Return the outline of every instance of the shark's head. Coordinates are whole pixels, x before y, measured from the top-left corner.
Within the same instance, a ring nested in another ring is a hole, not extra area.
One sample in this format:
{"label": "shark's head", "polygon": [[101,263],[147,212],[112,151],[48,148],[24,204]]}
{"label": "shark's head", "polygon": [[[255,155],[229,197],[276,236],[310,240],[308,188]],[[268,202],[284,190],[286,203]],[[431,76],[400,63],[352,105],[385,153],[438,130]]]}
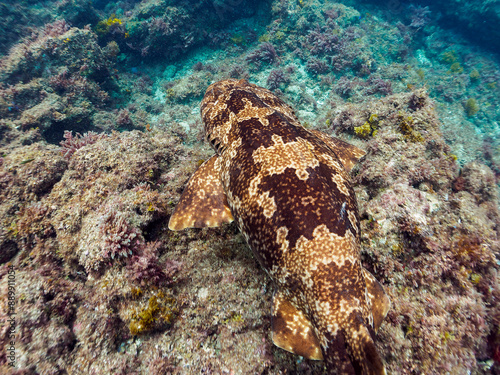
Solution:
{"label": "shark's head", "polygon": [[[245,121],[243,119],[247,116],[248,120],[254,118],[263,119],[271,114],[275,114],[287,123],[297,126],[301,126],[298,121],[292,108],[268,90],[250,83],[246,80],[227,79],[222,81],[217,82],[209,86],[201,104],[201,113],[205,126],[205,133],[208,141],[219,155],[234,138],[238,136],[238,126],[245,126]],[[239,113],[239,119],[236,118],[235,113]]]}
{"label": "shark's head", "polygon": [[229,102],[230,96],[235,94],[232,92],[243,82],[233,79],[220,81],[213,84],[208,87],[201,105],[201,114],[205,127],[206,138],[216,152],[220,154],[222,150],[226,147],[229,141],[229,137],[234,121],[231,116],[231,111],[229,108]]}

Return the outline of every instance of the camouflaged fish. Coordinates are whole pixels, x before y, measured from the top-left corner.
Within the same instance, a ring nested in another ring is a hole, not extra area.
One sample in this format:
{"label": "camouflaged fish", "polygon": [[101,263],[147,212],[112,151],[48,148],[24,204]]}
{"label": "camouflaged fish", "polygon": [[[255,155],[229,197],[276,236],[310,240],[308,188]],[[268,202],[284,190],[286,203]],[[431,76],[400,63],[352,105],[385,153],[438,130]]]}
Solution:
{"label": "camouflaged fish", "polygon": [[353,146],[318,131],[306,129],[301,126],[292,109],[270,91],[242,80],[226,80],[210,85],[200,106],[207,138],[217,153],[204,163],[191,177],[169,222],[169,229],[176,230],[191,227],[212,227],[235,220],[240,230],[262,266],[273,280],[276,287],[272,310],[272,340],[279,347],[310,359],[324,359],[328,373],[349,374],[385,374],[386,370],[374,344],[375,333],[386,316],[390,303],[380,284],[360,263],[360,228],[356,198],[347,173],[364,152]]}

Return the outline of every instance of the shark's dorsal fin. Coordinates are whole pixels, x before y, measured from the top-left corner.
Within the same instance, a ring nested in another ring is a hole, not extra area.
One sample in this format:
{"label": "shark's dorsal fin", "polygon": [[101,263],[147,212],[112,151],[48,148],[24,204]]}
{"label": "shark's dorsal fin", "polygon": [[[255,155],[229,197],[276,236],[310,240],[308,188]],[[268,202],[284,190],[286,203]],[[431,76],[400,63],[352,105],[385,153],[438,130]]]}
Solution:
{"label": "shark's dorsal fin", "polygon": [[372,311],[374,327],[375,332],[377,332],[382,322],[386,316],[390,308],[390,300],[380,283],[376,279],[370,272],[363,268],[363,274],[365,281],[367,292],[371,302]]}
{"label": "shark's dorsal fin", "polygon": [[170,219],[168,226],[170,230],[179,230],[191,227],[196,228],[211,227],[215,227],[222,224],[232,222],[233,218],[228,205],[226,196],[220,180],[220,161],[217,155],[214,155],[200,166],[190,179]]}
{"label": "shark's dorsal fin", "polygon": [[319,341],[310,322],[303,312],[294,307],[284,296],[281,292],[277,291],[273,297],[272,318],[272,340],[275,345],[283,349],[309,359],[319,360],[323,359],[321,348]]}
{"label": "shark's dorsal fin", "polygon": [[352,145],[337,138],[328,135],[320,131],[308,129],[308,131],[320,139],[335,153],[338,158],[342,163],[347,172],[349,172],[359,159],[363,157],[366,153],[366,152],[357,147]]}

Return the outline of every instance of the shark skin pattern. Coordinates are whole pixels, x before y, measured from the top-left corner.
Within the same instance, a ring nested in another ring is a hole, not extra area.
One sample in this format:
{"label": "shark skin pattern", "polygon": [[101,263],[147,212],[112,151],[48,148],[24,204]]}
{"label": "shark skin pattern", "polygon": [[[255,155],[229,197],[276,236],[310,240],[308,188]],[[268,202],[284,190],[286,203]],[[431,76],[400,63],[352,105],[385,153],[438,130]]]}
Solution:
{"label": "shark skin pattern", "polygon": [[189,227],[214,227],[234,220],[262,266],[275,284],[272,311],[272,341],[279,347],[310,359],[324,360],[328,374],[386,374],[385,366],[374,344],[375,334],[389,310],[390,302],[381,285],[360,263],[360,230],[357,203],[348,173],[357,160],[365,154],[362,150],[318,131],[305,129],[299,122],[292,109],[270,91],[242,80],[229,79],[215,83],[208,88],[201,105],[201,111],[207,138],[217,153],[202,165],[191,177],[169,222],[169,229],[179,230]]}

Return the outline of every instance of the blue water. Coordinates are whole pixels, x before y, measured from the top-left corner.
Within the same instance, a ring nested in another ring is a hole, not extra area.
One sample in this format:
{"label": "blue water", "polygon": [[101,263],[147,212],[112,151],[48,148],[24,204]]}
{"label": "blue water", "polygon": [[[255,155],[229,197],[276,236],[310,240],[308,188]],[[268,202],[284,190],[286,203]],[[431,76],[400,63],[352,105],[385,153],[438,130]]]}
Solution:
{"label": "blue water", "polygon": [[[362,101],[425,86],[436,103],[447,139],[454,149],[461,164],[474,160],[485,161],[498,175],[500,159],[498,148],[500,114],[498,110],[500,72],[498,62],[499,40],[496,28],[498,17],[494,10],[481,6],[482,2],[470,3],[465,8],[457,2],[380,2],[374,1],[334,3],[322,1],[289,1],[257,2],[233,0],[208,2],[183,2],[167,1],[158,3],[93,1],[91,5],[68,6],[51,1],[35,4],[20,2],[17,7],[5,12],[0,47],[4,55],[25,37],[58,19],[64,19],[68,25],[82,29],[89,24],[104,55],[89,69],[77,62],[69,68],[68,77],[89,79],[112,98],[98,109],[111,114],[129,106],[141,106],[139,95],[147,94],[155,110],[147,107],[140,120],[119,125],[117,129],[142,128],[148,123],[159,126],[170,120],[189,124],[198,121],[188,108],[196,106],[208,84],[224,77],[244,78],[275,90],[292,101],[308,123],[321,116],[326,102]],[[38,76],[49,79],[68,69],[67,55],[47,51],[50,56],[26,64],[24,73],[17,72],[2,79],[5,83],[26,82]],[[75,127],[73,121],[63,124],[43,124],[44,134],[51,143],[61,139],[63,129],[110,131],[89,115],[78,121],[81,125]],[[9,102],[9,113],[34,106],[35,102],[14,97]],[[267,58],[259,48],[266,43],[275,50]],[[79,55],[84,51],[74,51],[74,60],[90,58]],[[298,96],[297,87],[302,85],[309,89]]]}
{"label": "blue water", "polygon": [[[455,0],[441,3],[392,1],[388,2],[369,1],[334,3],[326,1],[290,1],[256,2],[241,0],[202,2],[116,2],[96,0],[89,4],[71,5],[49,1],[41,3],[18,2],[16,8],[7,8],[1,26],[0,51],[5,56],[16,45],[56,20],[66,20],[67,27],[59,30],[49,29],[48,35],[59,36],[70,27],[85,28],[87,24],[96,36],[101,56],[93,51],[93,56],[83,56],[83,51],[74,51],[73,62],[69,61],[65,53],[50,51],[33,61],[16,61],[6,69],[16,71],[2,78],[5,83],[27,82],[42,75],[44,84],[66,70],[67,78],[85,77],[111,98],[98,109],[112,114],[128,106],[141,106],[139,95],[148,95],[154,109],[146,107],[140,121],[122,121],[117,129],[142,128],[148,123],[159,126],[170,120],[187,124],[199,121],[189,111],[201,98],[208,84],[224,77],[245,78],[279,92],[296,106],[304,121],[312,123],[321,116],[326,101],[333,101],[336,105],[349,101],[358,102],[424,86],[436,101],[445,134],[462,164],[474,160],[485,161],[498,175],[500,159],[498,148],[499,120],[498,106],[500,73],[498,62],[499,40],[496,25],[500,16],[479,1],[465,6]],[[42,124],[44,136],[51,142],[58,143],[64,129],[110,131],[110,125],[104,127],[90,114],[75,122]],[[35,105],[36,101],[23,102],[23,98],[6,95],[10,119]],[[259,48],[265,44],[275,50],[267,58]],[[298,98],[297,87],[308,87]],[[37,124],[22,124],[26,129]],[[60,93],[66,94],[63,82]]]}

